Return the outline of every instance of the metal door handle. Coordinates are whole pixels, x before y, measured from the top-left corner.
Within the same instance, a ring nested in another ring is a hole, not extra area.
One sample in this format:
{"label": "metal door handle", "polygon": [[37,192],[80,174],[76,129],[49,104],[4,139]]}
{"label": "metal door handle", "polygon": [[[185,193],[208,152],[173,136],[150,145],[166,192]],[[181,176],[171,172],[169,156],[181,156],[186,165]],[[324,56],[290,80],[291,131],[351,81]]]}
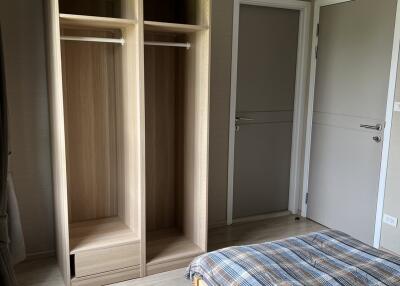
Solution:
{"label": "metal door handle", "polygon": [[379,131],[381,131],[383,128],[382,124],[371,125],[361,124],[360,127],[362,128],[371,129]]}
{"label": "metal door handle", "polygon": [[237,117],[235,118],[236,122],[239,121],[253,121],[256,119],[244,117]]}

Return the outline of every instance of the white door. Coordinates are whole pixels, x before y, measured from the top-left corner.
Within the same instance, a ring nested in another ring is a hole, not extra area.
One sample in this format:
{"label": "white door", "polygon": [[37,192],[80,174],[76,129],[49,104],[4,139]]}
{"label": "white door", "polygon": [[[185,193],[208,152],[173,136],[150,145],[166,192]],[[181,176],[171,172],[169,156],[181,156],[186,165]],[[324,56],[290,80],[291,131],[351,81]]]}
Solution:
{"label": "white door", "polygon": [[316,75],[314,109],[310,163],[308,217],[326,226],[343,231],[371,245],[373,240],[379,180],[383,132],[386,109],[394,30],[396,5],[396,0],[363,0],[361,1],[352,1],[321,7],[320,12]]}
{"label": "white door", "polygon": [[296,73],[299,21],[300,12],[295,10],[249,5],[240,5],[240,12],[238,52],[238,63],[236,109],[237,127],[235,139],[233,201],[233,218],[240,218],[288,210],[292,139],[293,115],[296,82]]}

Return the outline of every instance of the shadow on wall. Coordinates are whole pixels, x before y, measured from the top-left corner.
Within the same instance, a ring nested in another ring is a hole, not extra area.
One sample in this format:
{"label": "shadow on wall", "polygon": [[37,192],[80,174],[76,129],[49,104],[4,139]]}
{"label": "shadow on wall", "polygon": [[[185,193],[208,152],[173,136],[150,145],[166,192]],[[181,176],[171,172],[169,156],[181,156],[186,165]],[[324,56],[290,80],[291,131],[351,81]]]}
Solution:
{"label": "shadow on wall", "polygon": [[14,1],[0,1],[0,19],[3,28],[9,115],[10,133],[10,146],[12,153],[10,160],[10,167],[14,180],[16,192],[20,208],[23,228],[28,254],[48,253],[54,251],[53,210],[53,204],[51,180],[51,166],[48,107],[46,73],[43,13],[41,0],[12,0]]}

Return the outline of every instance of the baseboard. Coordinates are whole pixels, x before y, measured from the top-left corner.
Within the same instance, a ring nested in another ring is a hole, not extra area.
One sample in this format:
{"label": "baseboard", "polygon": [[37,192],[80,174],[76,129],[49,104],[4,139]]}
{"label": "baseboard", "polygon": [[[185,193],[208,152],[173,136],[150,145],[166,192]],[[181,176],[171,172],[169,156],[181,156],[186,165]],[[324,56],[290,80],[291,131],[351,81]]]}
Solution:
{"label": "baseboard", "polygon": [[27,253],[25,261],[29,261],[41,259],[46,258],[55,257],[56,255],[55,251],[53,250],[49,251],[39,252],[31,253]]}
{"label": "baseboard", "polygon": [[222,227],[227,225],[227,221],[225,220],[221,221],[220,221],[209,223],[208,228],[211,229]]}
{"label": "baseboard", "polygon": [[268,214],[259,215],[246,217],[241,218],[233,219],[233,224],[234,224],[259,221],[267,219],[281,217],[285,216],[292,215],[292,212],[288,211],[284,211],[280,212],[276,212]]}

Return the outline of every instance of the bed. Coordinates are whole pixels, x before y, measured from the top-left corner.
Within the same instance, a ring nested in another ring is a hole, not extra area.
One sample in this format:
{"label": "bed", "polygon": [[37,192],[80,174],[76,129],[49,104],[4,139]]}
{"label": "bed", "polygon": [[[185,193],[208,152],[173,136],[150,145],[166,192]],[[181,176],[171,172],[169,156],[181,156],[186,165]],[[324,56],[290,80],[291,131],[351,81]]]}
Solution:
{"label": "bed", "polygon": [[400,285],[400,258],[394,255],[371,247],[341,232],[333,230],[322,231],[272,242],[243,246],[230,247],[205,254],[197,258],[191,263],[186,272],[186,278],[191,280],[195,286],[222,286],[292,285]]}

